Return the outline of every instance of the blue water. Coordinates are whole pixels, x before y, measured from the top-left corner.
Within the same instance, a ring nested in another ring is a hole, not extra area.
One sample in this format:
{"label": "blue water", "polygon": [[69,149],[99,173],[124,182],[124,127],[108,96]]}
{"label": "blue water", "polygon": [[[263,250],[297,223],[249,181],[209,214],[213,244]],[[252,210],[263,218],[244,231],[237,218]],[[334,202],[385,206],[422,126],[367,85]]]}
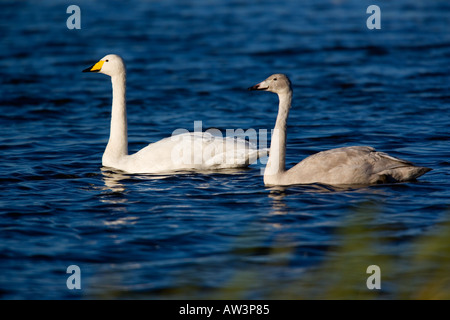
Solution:
{"label": "blue water", "polygon": [[[381,8],[381,30],[368,30],[366,9],[373,1],[284,0],[242,1],[205,0],[123,1],[7,1],[0,1],[0,150],[0,299],[44,299],[143,298],[147,299],[230,298],[355,298],[368,293],[366,267],[373,264],[381,266],[383,288],[369,298],[421,298],[420,292],[430,293],[427,297],[450,298],[449,293],[427,283],[449,284],[450,258],[449,237],[450,159],[450,2],[446,1],[376,1]],[[178,128],[194,130],[194,121],[202,121],[203,128],[271,130],[277,113],[276,95],[245,90],[274,73],[287,73],[294,84],[294,101],[288,124],[287,167],[309,155],[328,148],[365,144],[433,169],[416,182],[344,189],[321,185],[268,188],[263,185],[261,161],[244,170],[155,176],[122,174],[101,167],[101,156],[108,140],[111,102],[111,85],[108,76],[80,72],[110,52],[122,55],[127,65],[129,147],[130,153],[169,135]],[[68,265],[78,265],[81,270],[81,290],[69,290],[66,285]],[[68,5],[77,4],[81,9],[81,30],[66,28]],[[425,245],[427,239],[438,239],[438,246]]]}

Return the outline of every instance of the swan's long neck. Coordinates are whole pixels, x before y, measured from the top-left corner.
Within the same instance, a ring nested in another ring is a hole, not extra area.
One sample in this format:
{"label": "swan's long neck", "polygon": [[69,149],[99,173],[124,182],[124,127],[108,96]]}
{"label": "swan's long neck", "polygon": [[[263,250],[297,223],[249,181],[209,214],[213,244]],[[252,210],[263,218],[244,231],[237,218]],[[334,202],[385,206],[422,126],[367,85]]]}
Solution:
{"label": "swan's long neck", "polygon": [[268,162],[265,169],[264,178],[265,183],[269,184],[279,182],[280,177],[285,171],[286,142],[287,132],[286,133],[287,125],[287,120],[292,100],[292,92],[290,89],[288,92],[279,94],[279,108],[275,126],[272,134],[270,150]]}
{"label": "swan's long neck", "polygon": [[124,72],[111,77],[113,97],[112,100],[111,123],[110,130],[110,137],[103,156],[103,165],[108,166],[113,162],[128,154],[127,124],[126,107],[126,73]]}

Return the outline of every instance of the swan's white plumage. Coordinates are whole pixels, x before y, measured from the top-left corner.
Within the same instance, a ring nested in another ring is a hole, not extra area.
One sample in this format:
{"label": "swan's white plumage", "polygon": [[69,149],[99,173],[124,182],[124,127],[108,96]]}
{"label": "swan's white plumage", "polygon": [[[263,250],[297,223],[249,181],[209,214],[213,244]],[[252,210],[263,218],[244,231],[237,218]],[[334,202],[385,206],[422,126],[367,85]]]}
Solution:
{"label": "swan's white plumage", "polygon": [[414,166],[411,162],[396,158],[382,152],[377,152],[373,147],[357,146],[338,148],[320,152],[306,158],[293,167],[286,171],[285,166],[286,144],[286,124],[292,100],[292,88],[290,80],[284,74],[276,74],[271,76],[264,81],[248,89],[255,90],[269,91],[278,94],[279,100],[279,109],[271,144],[269,158],[264,175],[264,184],[269,185],[285,185],[319,183],[334,185],[349,185],[353,184],[364,185],[377,183],[411,181],[431,170],[430,168]]}
{"label": "swan's white plumage", "polygon": [[103,166],[110,167],[130,173],[156,173],[191,170],[211,170],[229,168],[239,168],[247,166],[265,154],[267,150],[258,150],[256,146],[242,139],[236,138],[214,136],[207,132],[201,132],[185,133],[169,137],[153,143],[133,154],[129,155],[128,150],[126,107],[126,71],[124,62],[120,56],[111,54],[106,56],[91,67],[84,70],[84,72],[98,72],[111,76],[113,94],[112,105],[110,137],[102,158]]}
{"label": "swan's white plumage", "polygon": [[255,161],[264,154],[264,150],[259,151],[254,145],[242,139],[238,139],[217,137],[205,132],[192,132],[168,137],[151,144],[137,152],[131,155],[123,157],[118,161],[113,163],[104,163],[105,166],[113,167],[127,172],[140,173],[156,173],[189,170],[200,170],[198,171],[246,167]]}

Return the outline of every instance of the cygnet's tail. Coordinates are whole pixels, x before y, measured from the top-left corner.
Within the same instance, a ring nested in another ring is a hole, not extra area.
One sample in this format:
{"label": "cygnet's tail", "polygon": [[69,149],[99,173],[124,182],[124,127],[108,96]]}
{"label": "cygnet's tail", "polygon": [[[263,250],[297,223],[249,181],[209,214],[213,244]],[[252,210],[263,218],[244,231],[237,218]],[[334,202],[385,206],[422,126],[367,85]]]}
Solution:
{"label": "cygnet's tail", "polygon": [[425,167],[409,166],[400,167],[388,169],[378,173],[376,179],[376,183],[397,182],[401,182],[414,181],[419,177],[432,170],[433,169]]}

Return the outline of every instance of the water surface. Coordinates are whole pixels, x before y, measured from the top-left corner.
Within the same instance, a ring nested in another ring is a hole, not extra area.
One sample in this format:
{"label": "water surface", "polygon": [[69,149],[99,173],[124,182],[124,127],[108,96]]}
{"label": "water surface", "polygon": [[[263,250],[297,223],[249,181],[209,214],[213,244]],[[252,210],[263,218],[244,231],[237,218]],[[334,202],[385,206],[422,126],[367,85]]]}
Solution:
{"label": "water surface", "polygon": [[[381,2],[382,30],[368,30],[366,25],[368,1],[259,1],[249,5],[248,1],[76,1],[81,9],[81,30],[68,30],[66,25],[68,1],[0,1],[0,120],[1,134],[0,201],[0,297],[4,299],[54,299],[131,298],[159,299],[216,298],[450,298],[449,198],[450,136],[449,132],[450,8],[448,1],[411,1]],[[257,162],[246,170],[168,175],[128,175],[101,167],[101,159],[109,134],[111,87],[108,76],[80,72],[110,52],[121,55],[127,64],[129,147],[131,153],[182,128],[194,130],[194,121],[202,121],[203,128],[271,130],[277,113],[277,98],[274,94],[245,91],[273,73],[287,73],[293,82],[295,98],[288,123],[287,166],[291,166],[311,154],[328,148],[365,144],[433,169],[416,182],[355,188],[334,188],[323,185],[295,186],[284,188],[264,188],[261,170],[265,163]],[[376,292],[366,289],[366,267],[378,264],[382,273],[382,289]],[[82,290],[69,290],[66,286],[68,265],[79,265],[82,275]]]}

